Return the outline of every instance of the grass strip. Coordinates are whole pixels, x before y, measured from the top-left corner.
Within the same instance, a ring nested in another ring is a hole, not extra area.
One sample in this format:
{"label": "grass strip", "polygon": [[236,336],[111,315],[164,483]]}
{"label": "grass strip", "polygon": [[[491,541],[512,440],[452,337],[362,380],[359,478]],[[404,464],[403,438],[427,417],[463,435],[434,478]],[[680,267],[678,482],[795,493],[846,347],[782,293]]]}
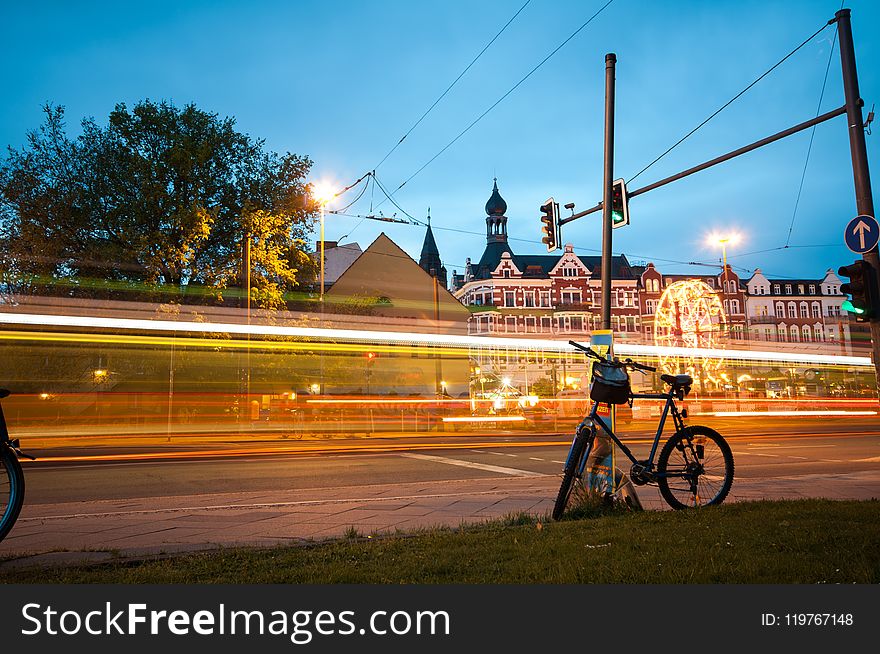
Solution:
{"label": "grass strip", "polygon": [[596,507],[574,519],[555,522],[523,514],[484,524],[364,537],[351,529],[343,539],[306,545],[265,548],[232,548],[201,553],[131,561],[122,560],[75,567],[10,569],[0,572],[0,582],[8,583],[231,584],[297,583],[458,584],[615,583],[711,584],[726,583],[873,583],[880,581],[880,501],[799,500],[742,502],[697,510],[630,513],[614,507]]}

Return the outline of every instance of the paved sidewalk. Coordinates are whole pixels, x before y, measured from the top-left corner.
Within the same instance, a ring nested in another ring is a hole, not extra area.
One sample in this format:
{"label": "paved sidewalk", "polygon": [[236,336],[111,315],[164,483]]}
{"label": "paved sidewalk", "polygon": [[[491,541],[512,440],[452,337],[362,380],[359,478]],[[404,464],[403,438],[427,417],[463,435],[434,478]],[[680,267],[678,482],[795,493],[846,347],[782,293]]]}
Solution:
{"label": "paved sidewalk", "polygon": [[[524,512],[542,516],[549,513],[560,482],[557,475],[527,476],[321,489],[177,496],[80,503],[26,505],[13,531],[0,545],[1,569],[29,565],[56,565],[240,546],[273,546],[339,537],[353,528],[365,535],[478,522]],[[737,478],[729,501],[816,497],[839,499],[867,499],[880,497],[880,471],[775,478],[772,482]],[[641,487],[636,490],[646,510],[666,509],[655,488]]]}

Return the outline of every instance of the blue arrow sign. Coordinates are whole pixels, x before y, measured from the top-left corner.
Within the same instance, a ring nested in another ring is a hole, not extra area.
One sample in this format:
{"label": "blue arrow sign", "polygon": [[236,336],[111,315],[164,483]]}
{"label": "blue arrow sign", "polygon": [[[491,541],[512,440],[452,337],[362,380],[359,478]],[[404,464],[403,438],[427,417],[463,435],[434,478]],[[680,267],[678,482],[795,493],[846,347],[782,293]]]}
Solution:
{"label": "blue arrow sign", "polygon": [[850,221],[846,226],[844,236],[847,247],[853,252],[857,254],[863,254],[873,249],[877,244],[880,237],[880,225],[874,217],[869,215],[859,215]]}

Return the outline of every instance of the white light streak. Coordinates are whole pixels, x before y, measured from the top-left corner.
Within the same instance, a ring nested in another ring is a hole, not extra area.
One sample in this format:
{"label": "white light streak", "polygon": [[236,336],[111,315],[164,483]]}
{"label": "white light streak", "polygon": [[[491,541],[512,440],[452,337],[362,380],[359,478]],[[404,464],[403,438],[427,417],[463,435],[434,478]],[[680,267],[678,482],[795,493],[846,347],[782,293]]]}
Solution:
{"label": "white light streak", "polygon": [[[251,325],[232,323],[219,323],[55,315],[0,312],[0,325],[22,325],[38,327],[58,327],[138,332],[212,333],[226,333],[238,335],[295,337],[320,341],[396,345],[428,345],[471,348],[495,348],[567,353],[575,351],[567,342],[545,339],[508,338],[405,332],[374,331],[269,325]],[[758,361],[872,367],[870,357],[815,354],[811,353],[740,350],[736,349],[668,347],[622,343],[615,346],[615,354],[619,356],[653,357],[664,356],[693,356],[725,358],[729,360]]]}

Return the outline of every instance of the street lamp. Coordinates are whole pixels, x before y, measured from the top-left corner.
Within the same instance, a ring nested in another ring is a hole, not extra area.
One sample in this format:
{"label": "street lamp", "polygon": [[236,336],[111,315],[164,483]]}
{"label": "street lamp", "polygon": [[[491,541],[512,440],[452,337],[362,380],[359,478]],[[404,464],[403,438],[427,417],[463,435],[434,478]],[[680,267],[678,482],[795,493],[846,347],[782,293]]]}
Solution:
{"label": "street lamp", "polygon": [[[729,277],[726,253],[726,249],[728,245],[734,245],[740,241],[740,235],[736,233],[731,233],[724,235],[713,233],[708,238],[709,245],[717,245],[721,247],[722,251],[722,299],[729,291],[729,284],[728,286]],[[729,314],[730,310],[730,302],[722,302],[722,305],[726,305],[725,309]],[[728,325],[730,324],[728,319]]]}
{"label": "street lamp", "polygon": [[325,244],[325,206],[334,199],[337,194],[332,189],[329,183],[325,182],[318,182],[312,185],[312,196],[318,202],[320,209],[320,292],[319,290],[321,307],[323,308],[324,297],[324,281],[325,277],[324,266]]}

